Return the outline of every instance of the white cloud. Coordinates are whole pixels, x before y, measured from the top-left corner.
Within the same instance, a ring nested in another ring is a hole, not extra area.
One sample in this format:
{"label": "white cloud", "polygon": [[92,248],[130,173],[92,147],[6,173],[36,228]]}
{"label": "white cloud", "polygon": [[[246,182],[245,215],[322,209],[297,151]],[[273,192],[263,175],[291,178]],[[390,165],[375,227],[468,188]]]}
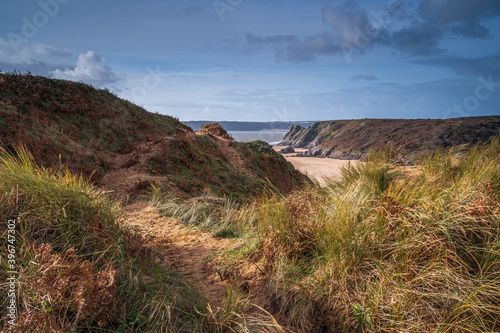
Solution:
{"label": "white cloud", "polygon": [[89,51],[85,54],[79,54],[76,66],[72,69],[67,68],[63,70],[58,69],[51,72],[51,73],[55,78],[76,81],[81,81],[92,84],[103,84],[115,82],[117,79],[116,75],[112,70],[110,66],[106,64],[105,58],[99,56],[93,51]]}

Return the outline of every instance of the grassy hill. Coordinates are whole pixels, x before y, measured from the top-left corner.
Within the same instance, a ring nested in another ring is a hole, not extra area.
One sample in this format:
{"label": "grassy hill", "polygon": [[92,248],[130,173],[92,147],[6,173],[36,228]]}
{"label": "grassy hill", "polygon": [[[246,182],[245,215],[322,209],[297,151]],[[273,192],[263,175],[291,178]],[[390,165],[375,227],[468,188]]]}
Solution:
{"label": "grassy hill", "polygon": [[29,75],[0,74],[0,141],[8,148],[23,145],[32,153],[36,162],[55,168],[66,164],[73,172],[82,174],[96,183],[125,196],[133,194],[147,187],[149,183],[176,192],[180,195],[197,195],[208,189],[218,194],[233,194],[240,195],[257,192],[270,185],[278,190],[287,191],[302,183],[303,177],[279,155],[258,145],[235,143],[228,145],[212,136],[196,136],[190,128],[171,117],[148,112],[128,101],[118,98],[107,90],[99,90],[84,84]]}

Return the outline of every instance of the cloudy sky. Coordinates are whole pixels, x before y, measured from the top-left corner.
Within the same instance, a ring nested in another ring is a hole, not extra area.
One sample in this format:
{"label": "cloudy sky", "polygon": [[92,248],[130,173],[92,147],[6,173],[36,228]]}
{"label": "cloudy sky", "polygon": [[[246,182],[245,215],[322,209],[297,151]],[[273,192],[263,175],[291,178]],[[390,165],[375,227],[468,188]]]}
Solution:
{"label": "cloudy sky", "polygon": [[356,1],[242,0],[142,0],[85,0],[5,0],[0,3],[0,69],[4,71],[20,70],[46,76],[89,83],[96,87],[105,87],[151,111],[175,116],[183,120],[219,120],[278,121],[368,118],[440,118],[500,114],[500,0],[360,0]]}

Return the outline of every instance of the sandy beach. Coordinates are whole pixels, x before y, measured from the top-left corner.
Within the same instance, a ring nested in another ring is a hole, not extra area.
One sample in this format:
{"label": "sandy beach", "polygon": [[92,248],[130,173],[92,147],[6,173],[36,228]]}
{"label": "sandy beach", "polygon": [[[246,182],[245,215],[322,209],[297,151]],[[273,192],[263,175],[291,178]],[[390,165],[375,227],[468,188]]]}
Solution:
{"label": "sandy beach", "polygon": [[[337,179],[340,177],[341,167],[349,164],[358,163],[358,161],[351,161],[328,158],[304,157],[296,157],[297,153],[306,150],[304,149],[295,149],[296,153],[287,154],[283,154],[286,160],[292,163],[296,169],[310,177],[313,180],[317,180],[321,186],[325,186],[325,178]],[[274,146],[273,148],[277,151],[286,147],[282,146]]]}

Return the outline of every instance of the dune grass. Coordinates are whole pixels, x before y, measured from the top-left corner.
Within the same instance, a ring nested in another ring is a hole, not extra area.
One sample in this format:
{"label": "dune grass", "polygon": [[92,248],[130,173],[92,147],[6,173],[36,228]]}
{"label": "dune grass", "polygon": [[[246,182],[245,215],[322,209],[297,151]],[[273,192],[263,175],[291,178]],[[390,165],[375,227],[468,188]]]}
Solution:
{"label": "dune grass", "polygon": [[228,197],[221,197],[215,196],[208,191],[199,197],[183,200],[164,192],[159,188],[153,185],[151,193],[151,203],[160,209],[160,214],[174,218],[187,225],[211,233],[214,237],[232,238],[241,237],[243,230],[240,225],[235,222],[241,220],[240,214],[244,213],[243,204],[239,199]]}
{"label": "dune grass", "polygon": [[[126,228],[122,207],[107,197],[105,193],[64,169],[54,170],[46,169],[35,164],[30,154],[24,148],[8,152],[0,149],[0,208],[1,230],[0,254],[8,254],[8,244],[15,246],[15,264],[11,268],[7,257],[2,255],[0,266],[0,332],[248,332],[276,332],[282,329],[271,316],[263,312],[250,311],[253,305],[229,286],[223,306],[214,308],[206,300],[200,287],[191,285],[182,275],[169,271],[155,263],[151,254],[143,246],[141,236]],[[8,312],[10,286],[9,279],[12,270],[16,270],[16,310],[15,327],[10,325],[6,316]],[[8,221],[16,219],[15,242],[8,243]]]}
{"label": "dune grass", "polygon": [[[0,185],[1,253],[7,253],[7,220],[16,219],[15,239],[17,280],[17,315],[15,332],[182,332],[203,331],[204,299],[199,290],[187,284],[183,278],[156,265],[142,249],[140,237],[129,232],[118,224],[122,216],[122,207],[107,198],[103,192],[93,187],[86,181],[69,173],[64,169],[48,170],[34,164],[30,155],[21,149],[12,154],[0,150]],[[7,278],[12,270],[8,265],[7,258],[2,256],[0,275],[0,317],[5,318],[9,299]],[[11,327],[4,319],[0,325],[6,333]]]}
{"label": "dune grass", "polygon": [[[500,332],[500,141],[494,138],[487,144],[478,145],[467,151],[456,149],[436,152],[421,161],[418,175],[410,177],[394,169],[391,149],[372,154],[368,161],[343,169],[341,181],[331,181],[326,188],[309,187],[285,196],[270,191],[253,202],[244,204],[208,196],[183,203],[157,192],[155,198],[157,206],[188,224],[201,226],[218,235],[240,236],[245,240],[239,248],[221,255],[216,259],[228,267],[234,259],[250,261],[265,278],[267,292],[272,303],[298,331],[311,332],[323,330],[353,332]],[[34,164],[30,155],[21,149],[14,152],[0,151],[0,183],[1,253],[8,253],[8,220],[16,219],[15,255],[17,275],[17,332],[243,332],[280,330],[270,316],[249,316],[249,299],[235,294],[231,288],[222,308],[213,308],[207,303],[199,289],[188,284],[183,277],[156,265],[141,245],[141,237],[122,227],[122,208],[84,180],[64,170],[48,170]],[[0,317],[7,318],[9,262],[2,256],[0,275]],[[9,330],[6,318],[0,323],[3,332]]]}
{"label": "dune grass", "polygon": [[478,145],[467,151],[460,150],[438,151],[422,160],[419,175],[410,177],[403,172],[396,171],[391,162],[393,154],[390,149],[372,154],[368,161],[342,170],[342,179],[328,184],[327,188],[313,188],[297,191],[288,196],[267,196],[244,208],[237,223],[244,227],[247,240],[241,248],[223,255],[218,259],[226,265],[241,259],[252,261],[266,278],[266,286],[270,299],[294,327],[303,332],[327,331],[362,332],[500,332],[500,143],[497,138],[488,143]]}

